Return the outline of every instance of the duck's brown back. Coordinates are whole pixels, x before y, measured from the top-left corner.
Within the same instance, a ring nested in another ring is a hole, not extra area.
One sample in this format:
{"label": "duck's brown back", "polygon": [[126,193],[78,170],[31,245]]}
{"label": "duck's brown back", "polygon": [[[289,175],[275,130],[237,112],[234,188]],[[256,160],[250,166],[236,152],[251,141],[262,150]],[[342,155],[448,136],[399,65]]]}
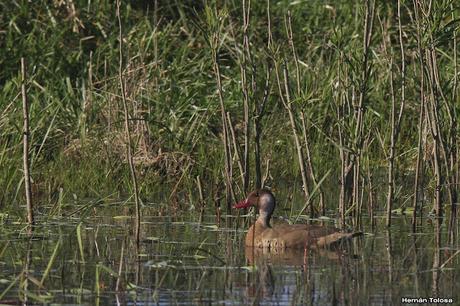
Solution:
{"label": "duck's brown back", "polygon": [[302,224],[290,225],[286,223],[277,223],[271,227],[264,227],[257,223],[255,225],[251,226],[246,236],[246,246],[253,246],[261,248],[304,248],[309,247],[313,248],[318,247],[327,247],[356,236],[354,233],[343,233],[338,229],[334,227],[321,226],[317,225],[310,225]]}

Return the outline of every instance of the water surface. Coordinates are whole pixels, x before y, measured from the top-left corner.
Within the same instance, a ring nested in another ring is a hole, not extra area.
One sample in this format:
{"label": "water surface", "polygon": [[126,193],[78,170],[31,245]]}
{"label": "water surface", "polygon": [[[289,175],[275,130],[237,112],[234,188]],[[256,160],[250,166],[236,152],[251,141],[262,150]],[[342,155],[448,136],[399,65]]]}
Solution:
{"label": "water surface", "polygon": [[244,218],[227,217],[223,214],[220,219],[208,213],[200,216],[196,211],[168,212],[163,217],[158,210],[143,209],[142,240],[138,249],[133,238],[133,220],[128,210],[119,202],[86,210],[83,218],[69,213],[50,218],[40,217],[31,235],[23,224],[14,222],[17,217],[4,215],[0,225],[0,304],[13,304],[25,300],[33,304],[74,305],[191,305],[248,305],[252,304],[269,305],[399,305],[403,297],[431,297],[452,298],[455,304],[460,303],[460,292],[458,282],[460,256],[458,244],[447,244],[447,230],[444,224],[436,234],[435,220],[425,220],[418,233],[412,235],[409,216],[396,216],[390,232],[384,226],[384,218],[377,216],[376,230],[364,223],[365,235],[357,239],[349,246],[338,251],[324,250],[277,253],[246,250],[243,244],[245,229],[237,227]]}

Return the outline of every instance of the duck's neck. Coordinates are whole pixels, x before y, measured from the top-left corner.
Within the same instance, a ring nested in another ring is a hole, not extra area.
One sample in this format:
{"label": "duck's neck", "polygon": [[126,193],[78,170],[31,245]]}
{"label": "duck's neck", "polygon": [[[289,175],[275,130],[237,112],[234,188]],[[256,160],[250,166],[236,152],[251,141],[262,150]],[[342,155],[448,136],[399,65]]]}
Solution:
{"label": "duck's neck", "polygon": [[271,216],[265,212],[260,211],[259,214],[259,216],[256,222],[260,225],[265,228],[271,228],[270,222]]}

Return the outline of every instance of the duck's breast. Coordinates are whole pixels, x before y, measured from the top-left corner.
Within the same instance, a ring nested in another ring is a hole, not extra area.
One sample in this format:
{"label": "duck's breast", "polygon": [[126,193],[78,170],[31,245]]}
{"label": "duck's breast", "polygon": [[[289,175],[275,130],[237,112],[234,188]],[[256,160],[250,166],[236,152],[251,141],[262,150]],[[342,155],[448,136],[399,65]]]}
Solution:
{"label": "duck's breast", "polygon": [[285,247],[281,240],[278,232],[272,228],[268,227],[264,227],[257,224],[251,226],[248,231],[246,235],[245,244],[247,246],[254,246],[260,248],[283,248]]}

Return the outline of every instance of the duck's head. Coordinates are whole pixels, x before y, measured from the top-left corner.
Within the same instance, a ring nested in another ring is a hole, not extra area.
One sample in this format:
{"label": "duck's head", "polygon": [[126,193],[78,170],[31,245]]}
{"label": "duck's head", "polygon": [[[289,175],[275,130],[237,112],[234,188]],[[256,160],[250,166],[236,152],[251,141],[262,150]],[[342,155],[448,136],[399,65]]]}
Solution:
{"label": "duck's head", "polygon": [[259,210],[259,218],[268,224],[271,216],[273,213],[276,206],[276,201],[274,196],[269,189],[259,189],[250,193],[247,198],[236,204],[233,208],[244,208],[254,206]]}

